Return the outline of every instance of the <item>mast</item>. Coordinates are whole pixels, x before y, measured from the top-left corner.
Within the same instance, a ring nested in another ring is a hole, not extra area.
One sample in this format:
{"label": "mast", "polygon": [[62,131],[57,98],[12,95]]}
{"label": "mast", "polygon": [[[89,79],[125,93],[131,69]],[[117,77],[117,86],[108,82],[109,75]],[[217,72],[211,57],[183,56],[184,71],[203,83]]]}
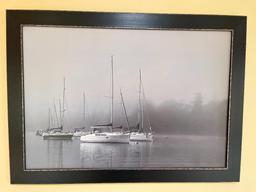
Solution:
{"label": "mast", "polygon": [[127,114],[126,107],[125,106],[123,97],[121,89],[120,90],[120,94],[122,103],[125,116],[127,125],[128,127],[128,132],[130,129],[130,127]]}
{"label": "mast", "polygon": [[113,112],[114,108],[114,85],[113,70],[113,54],[111,57],[111,133],[113,130],[113,120],[114,116]]}
{"label": "mast", "polygon": [[139,109],[140,116],[139,114],[140,119],[139,120],[141,121],[139,121],[141,125],[140,128],[141,131],[143,131],[144,125],[144,118],[143,105],[141,99],[142,85],[141,70],[139,70],[139,77],[140,81],[139,88],[139,105],[140,111]]}
{"label": "mast", "polygon": [[60,115],[59,119],[60,118],[59,122],[60,120],[60,125],[61,127],[61,123],[62,119],[61,121],[62,117],[62,114],[61,116],[62,112],[61,103],[61,99],[59,97],[59,117]]}
{"label": "mast", "polygon": [[85,127],[86,122],[85,111],[85,92],[83,92],[83,115],[84,125],[84,129]]}
{"label": "mast", "polygon": [[62,109],[63,107],[61,117],[60,122],[61,120],[60,124],[62,124],[60,126],[62,130],[63,128],[64,117],[65,107],[65,89],[66,91],[65,84],[65,78],[64,76],[63,85],[63,99],[62,103],[63,101],[62,105]]}

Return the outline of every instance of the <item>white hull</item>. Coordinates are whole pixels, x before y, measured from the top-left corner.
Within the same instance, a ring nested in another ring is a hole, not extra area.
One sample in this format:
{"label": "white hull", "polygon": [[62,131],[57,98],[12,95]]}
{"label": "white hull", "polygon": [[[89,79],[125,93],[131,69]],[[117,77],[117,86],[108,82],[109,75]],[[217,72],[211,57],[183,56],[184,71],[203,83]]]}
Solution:
{"label": "white hull", "polygon": [[83,136],[80,137],[81,142],[92,143],[129,143],[129,134],[117,133],[110,133],[104,132],[106,133],[96,133],[90,134]]}
{"label": "white hull", "polygon": [[42,135],[44,139],[72,139],[73,135],[73,133],[65,133],[61,132],[57,132],[55,133],[43,133]]}
{"label": "white hull", "polygon": [[130,141],[146,141],[148,142],[153,141],[153,135],[150,133],[142,133],[134,132],[130,134]]}
{"label": "white hull", "polygon": [[82,132],[78,131],[80,132],[75,132],[73,135],[73,137],[79,137],[84,136],[90,134],[90,132]]}

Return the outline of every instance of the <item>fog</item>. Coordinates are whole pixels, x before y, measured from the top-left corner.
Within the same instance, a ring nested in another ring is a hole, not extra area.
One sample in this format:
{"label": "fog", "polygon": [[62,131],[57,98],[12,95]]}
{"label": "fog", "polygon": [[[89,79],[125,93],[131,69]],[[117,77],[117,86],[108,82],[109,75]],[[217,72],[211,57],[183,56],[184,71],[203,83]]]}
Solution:
{"label": "fog", "polygon": [[[48,128],[48,115],[49,107],[54,112],[54,103],[59,107],[58,101],[62,100],[63,84],[63,77],[66,79],[65,115],[64,124],[65,130],[83,126],[89,127],[94,124],[107,123],[110,119],[110,73],[111,55],[114,55],[114,119],[115,125],[125,124],[120,97],[119,90],[122,89],[130,123],[133,127],[137,121],[138,105],[139,69],[141,69],[146,98],[145,103],[145,112],[152,125],[153,131],[161,133],[186,134],[218,135],[225,136],[226,129],[230,50],[231,33],[226,31],[192,31],[136,30],[107,29],[37,27],[27,26],[23,28],[24,87],[25,99],[25,116],[26,130],[31,131]],[[83,93],[85,93],[85,123],[83,112]]]}

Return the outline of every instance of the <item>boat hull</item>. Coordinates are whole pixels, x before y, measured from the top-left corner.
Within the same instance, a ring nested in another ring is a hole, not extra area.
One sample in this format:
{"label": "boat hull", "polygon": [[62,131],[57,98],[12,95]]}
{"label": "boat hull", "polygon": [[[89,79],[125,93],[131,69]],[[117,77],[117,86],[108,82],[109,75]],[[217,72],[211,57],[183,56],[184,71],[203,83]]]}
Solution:
{"label": "boat hull", "polygon": [[153,141],[153,136],[152,134],[140,133],[131,133],[130,136],[130,141],[142,141],[149,142]]}
{"label": "boat hull", "polygon": [[84,136],[90,134],[89,132],[75,132],[73,135],[73,137],[79,137]]}
{"label": "boat hull", "polygon": [[129,143],[129,134],[124,134],[106,133],[102,133],[98,134],[90,134],[83,136],[80,137],[80,141],[86,143]]}
{"label": "boat hull", "polygon": [[61,139],[59,140],[68,139],[72,139],[73,135],[74,134],[69,133],[65,134],[63,133],[59,134],[53,133],[54,134],[49,133],[45,133],[41,136],[43,136],[43,139]]}

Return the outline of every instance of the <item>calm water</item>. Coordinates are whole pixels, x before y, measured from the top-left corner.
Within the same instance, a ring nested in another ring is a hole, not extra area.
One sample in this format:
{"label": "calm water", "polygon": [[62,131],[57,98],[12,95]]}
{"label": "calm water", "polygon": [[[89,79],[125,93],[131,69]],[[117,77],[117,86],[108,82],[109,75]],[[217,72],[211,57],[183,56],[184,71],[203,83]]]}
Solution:
{"label": "calm water", "polygon": [[58,168],[111,168],[151,168],[190,167],[223,167],[225,164],[225,138],[204,136],[188,136],[166,135],[156,135],[153,142],[139,142],[141,143],[131,142],[128,144],[111,144],[89,143],[80,143],[79,137],[72,140],[45,140],[41,137],[37,136],[33,133],[28,133],[26,136],[26,163],[27,169]]}

